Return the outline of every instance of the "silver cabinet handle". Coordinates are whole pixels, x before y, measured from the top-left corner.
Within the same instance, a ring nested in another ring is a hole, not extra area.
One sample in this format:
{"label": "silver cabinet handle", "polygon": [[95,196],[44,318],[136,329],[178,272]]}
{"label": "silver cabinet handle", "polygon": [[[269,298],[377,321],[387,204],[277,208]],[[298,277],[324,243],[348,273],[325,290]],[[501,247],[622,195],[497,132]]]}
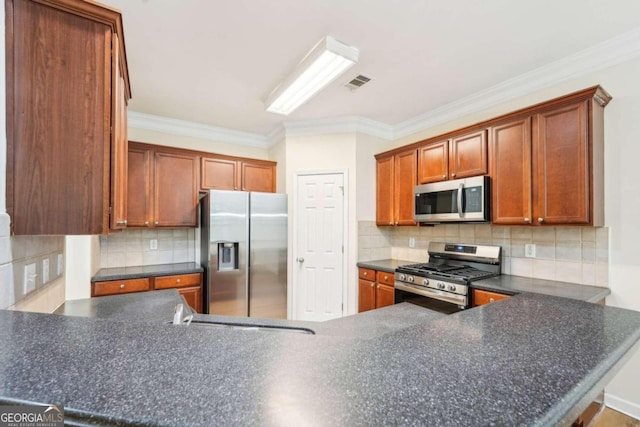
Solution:
{"label": "silver cabinet handle", "polygon": [[304,258],[303,257],[300,257],[296,258],[296,260],[298,263],[302,263],[304,262]]}
{"label": "silver cabinet handle", "polygon": [[538,218],[538,222],[542,223],[544,220],[544,218],[540,217]]}

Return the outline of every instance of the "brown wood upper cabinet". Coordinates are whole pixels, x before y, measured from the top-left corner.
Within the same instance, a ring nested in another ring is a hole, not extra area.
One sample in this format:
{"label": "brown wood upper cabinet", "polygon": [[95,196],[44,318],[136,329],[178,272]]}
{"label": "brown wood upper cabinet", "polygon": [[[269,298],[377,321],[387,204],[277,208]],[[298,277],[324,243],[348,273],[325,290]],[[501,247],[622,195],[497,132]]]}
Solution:
{"label": "brown wood upper cabinet", "polygon": [[203,156],[201,162],[201,190],[207,190],[212,189],[245,191],[264,192],[275,192],[276,188],[275,177],[276,162],[252,159],[248,159],[225,156]]}
{"label": "brown wood upper cabinet", "polygon": [[416,225],[414,218],[414,189],[416,185],[417,169],[417,150],[412,149],[389,156],[376,156],[377,161],[376,178],[376,225]]}
{"label": "brown wood upper cabinet", "polygon": [[121,16],[117,10],[83,0],[49,0],[45,2],[26,0],[7,0],[5,4],[6,22],[7,152],[7,210],[11,218],[12,233],[20,235],[52,234],[59,235],[82,234],[105,234],[111,227],[120,228],[126,225],[126,131],[126,103],[131,97]]}
{"label": "brown wood upper cabinet", "polygon": [[542,109],[530,115],[509,120],[493,126],[490,131],[490,174],[492,178],[492,222],[498,224],[519,224],[548,225],[569,224],[603,225],[603,109],[610,97],[599,87],[569,101]]}
{"label": "brown wood upper cabinet", "polygon": [[418,183],[422,184],[460,178],[487,174],[487,146],[486,129],[462,135],[455,136],[450,139],[430,143],[418,149]]}
{"label": "brown wood upper cabinet", "polygon": [[144,144],[134,142],[130,142],[129,147],[128,176],[128,227],[197,227],[197,222],[199,156],[194,155],[187,151]]}

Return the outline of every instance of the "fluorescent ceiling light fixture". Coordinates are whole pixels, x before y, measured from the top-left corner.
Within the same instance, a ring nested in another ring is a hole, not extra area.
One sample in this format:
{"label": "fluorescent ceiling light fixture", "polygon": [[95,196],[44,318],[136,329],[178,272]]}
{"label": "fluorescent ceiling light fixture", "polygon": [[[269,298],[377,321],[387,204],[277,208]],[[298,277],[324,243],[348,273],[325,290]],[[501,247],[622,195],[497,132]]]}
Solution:
{"label": "fluorescent ceiling light fixture", "polygon": [[267,111],[285,115],[289,114],[334,80],[345,71],[357,62],[359,53],[358,49],[347,45],[327,35],[309,52],[296,68],[295,72],[273,91],[266,101]]}

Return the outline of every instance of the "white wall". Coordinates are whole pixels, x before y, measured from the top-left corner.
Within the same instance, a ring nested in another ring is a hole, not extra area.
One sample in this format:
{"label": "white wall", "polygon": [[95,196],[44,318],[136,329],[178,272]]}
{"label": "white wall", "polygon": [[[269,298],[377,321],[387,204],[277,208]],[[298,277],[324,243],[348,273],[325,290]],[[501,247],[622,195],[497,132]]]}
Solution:
{"label": "white wall", "polygon": [[282,140],[270,147],[268,151],[269,160],[277,162],[276,173],[276,193],[286,193],[286,171],[287,167],[286,162],[286,139],[282,139]]}
{"label": "white wall", "polygon": [[348,197],[344,207],[348,210],[348,231],[345,239],[346,263],[346,288],[345,314],[352,314],[357,312],[356,278],[357,246],[356,195],[356,133],[342,133],[338,134],[311,136],[287,136],[286,141],[286,186],[289,203],[289,297],[289,314],[291,318],[292,290],[293,277],[292,270],[292,259],[296,256],[293,244],[293,232],[295,225],[293,211],[295,200],[294,188],[295,174],[301,172],[332,170],[346,170],[348,174]]}
{"label": "white wall", "polygon": [[376,163],[374,155],[387,150],[391,145],[390,141],[364,134],[358,133],[356,136],[356,162],[357,166],[356,175],[357,193],[356,197],[357,201],[357,220],[375,220],[376,214]]}
{"label": "white wall", "polygon": [[[401,146],[469,125],[527,106],[599,84],[612,95],[613,99],[605,109],[605,225],[609,227],[609,274],[608,281],[611,293],[606,304],[640,311],[640,252],[637,247],[640,240],[640,196],[640,179],[638,175],[638,161],[640,157],[640,77],[640,58],[574,79],[471,115],[466,116],[449,123],[394,141],[393,146]],[[620,373],[611,382],[607,388],[607,404],[640,419],[640,352],[637,352]]]}

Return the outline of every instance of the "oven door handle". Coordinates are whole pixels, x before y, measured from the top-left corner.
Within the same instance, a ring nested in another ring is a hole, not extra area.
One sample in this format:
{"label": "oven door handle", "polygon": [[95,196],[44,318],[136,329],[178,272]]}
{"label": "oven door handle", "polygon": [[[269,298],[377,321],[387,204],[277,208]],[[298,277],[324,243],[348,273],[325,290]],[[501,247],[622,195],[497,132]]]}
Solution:
{"label": "oven door handle", "polygon": [[395,282],[394,287],[397,289],[411,293],[420,295],[432,298],[451,303],[461,306],[466,306],[467,302],[466,296],[442,292],[437,290],[433,290],[428,288],[418,288],[404,284],[399,282]]}
{"label": "oven door handle", "polygon": [[464,183],[460,183],[459,186],[457,196],[457,208],[459,217],[462,218],[463,216],[463,212],[462,207],[463,199]]}

